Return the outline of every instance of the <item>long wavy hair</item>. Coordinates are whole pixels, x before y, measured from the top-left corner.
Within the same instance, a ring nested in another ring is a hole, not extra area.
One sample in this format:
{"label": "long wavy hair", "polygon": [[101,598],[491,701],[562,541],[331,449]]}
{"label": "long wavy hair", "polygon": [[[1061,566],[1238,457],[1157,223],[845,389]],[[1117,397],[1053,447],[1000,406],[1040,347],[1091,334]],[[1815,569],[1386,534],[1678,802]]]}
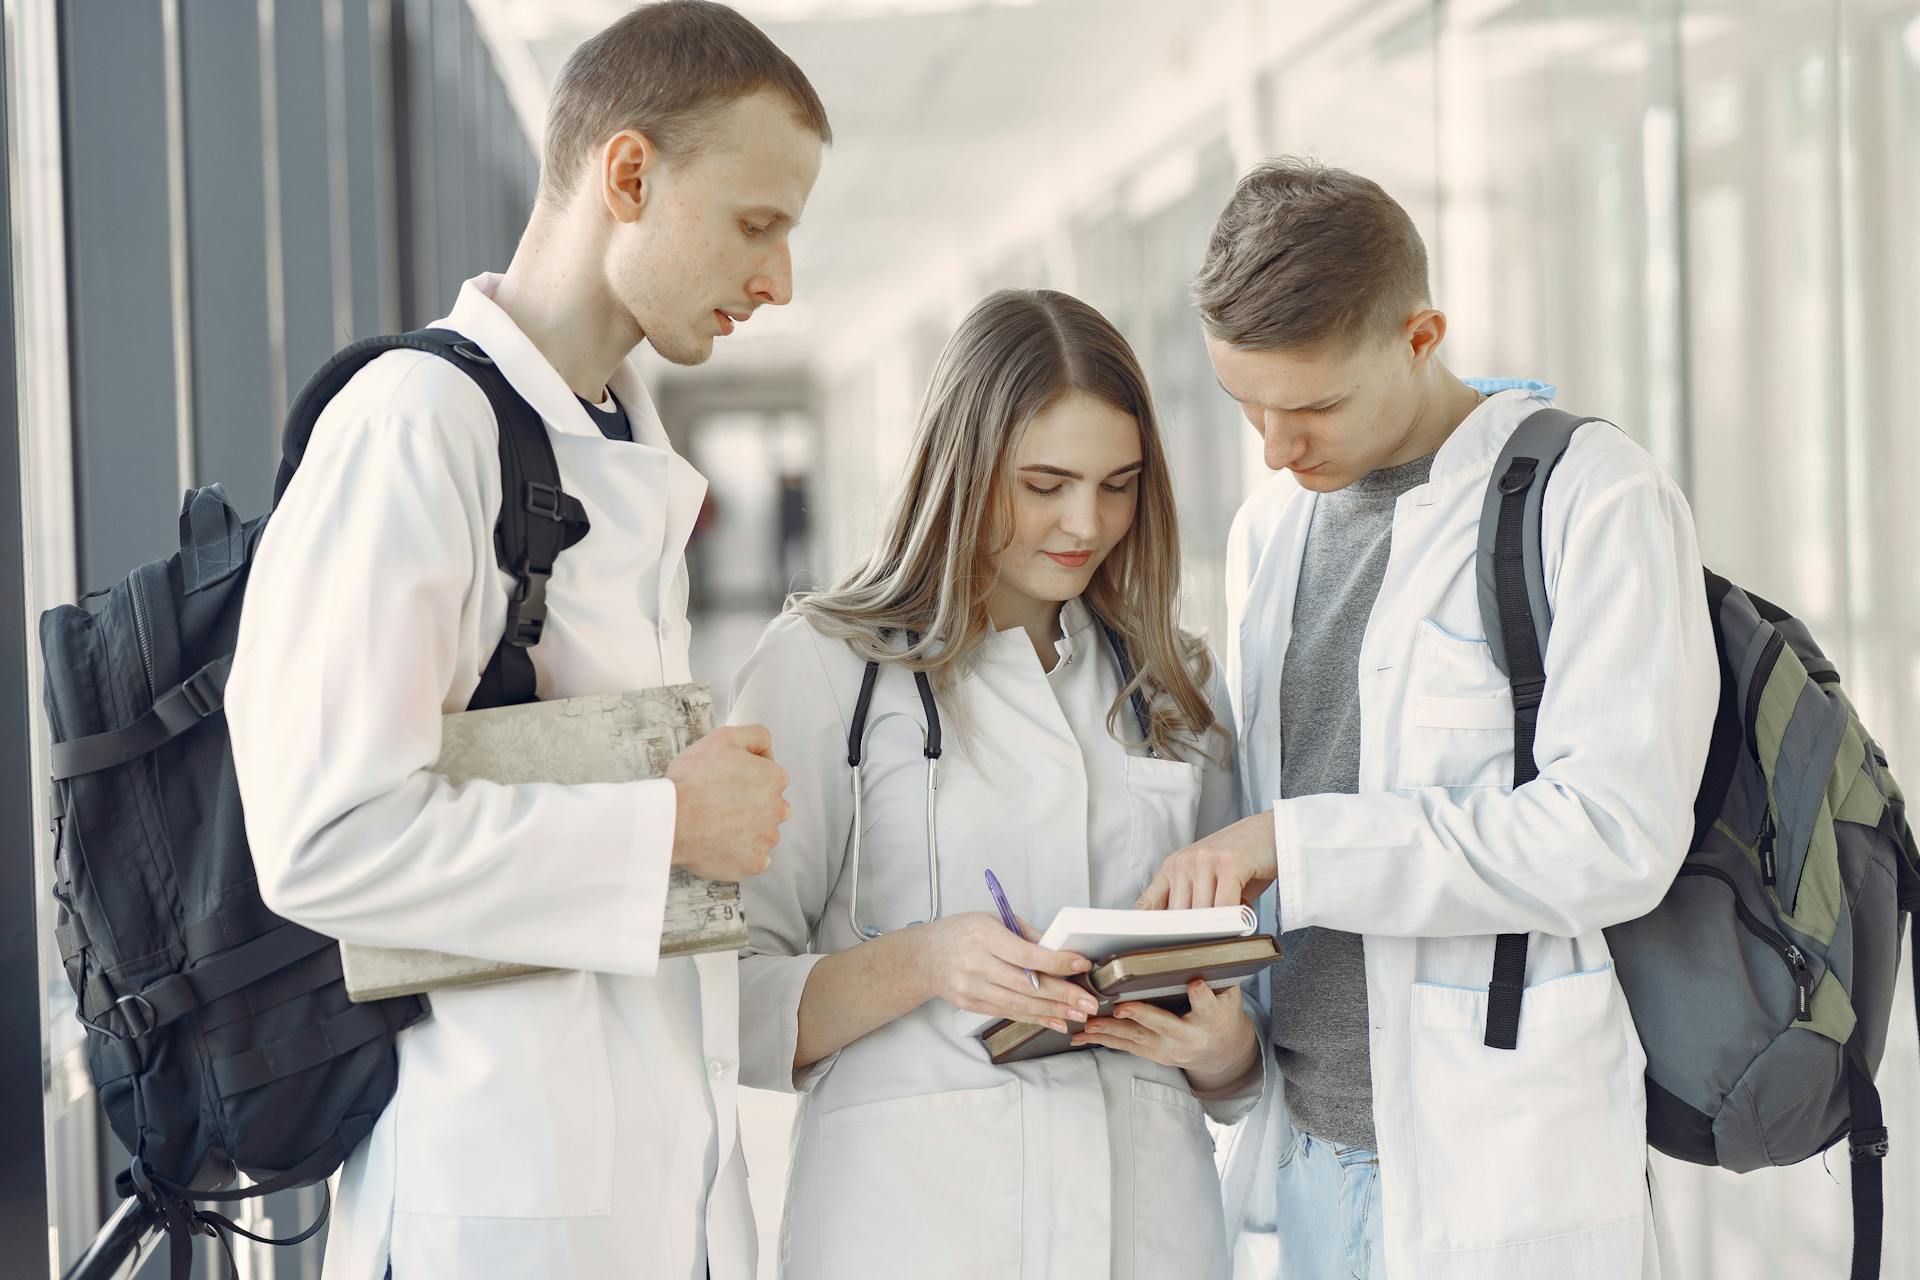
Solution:
{"label": "long wavy hair", "polygon": [[1012,541],[1013,463],[1022,434],[1034,416],[1077,390],[1129,414],[1139,426],[1143,463],[1133,524],[1096,571],[1081,599],[1122,638],[1136,674],[1107,712],[1108,731],[1123,742],[1136,738],[1128,699],[1136,687],[1148,698],[1150,728],[1146,742],[1160,755],[1178,759],[1199,751],[1217,724],[1204,690],[1212,668],[1205,644],[1177,627],[1181,557],[1175,503],[1147,381],[1127,341],[1097,310],[1072,296],[1049,290],[1003,290],[986,297],[965,317],[941,354],[923,403],[905,470],[876,546],[864,563],[830,588],[791,598],[787,604],[822,634],[844,640],[857,655],[928,672],[936,691],[948,691],[965,672],[992,626],[988,610],[998,554]]}

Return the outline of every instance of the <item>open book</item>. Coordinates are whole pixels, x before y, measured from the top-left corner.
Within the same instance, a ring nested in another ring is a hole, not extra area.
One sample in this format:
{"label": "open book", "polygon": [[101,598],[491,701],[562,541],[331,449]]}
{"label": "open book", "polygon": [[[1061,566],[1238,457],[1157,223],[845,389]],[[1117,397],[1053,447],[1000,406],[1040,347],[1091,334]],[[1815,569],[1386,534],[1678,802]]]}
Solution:
{"label": "open book", "polygon": [[1121,952],[1251,936],[1258,927],[1258,918],[1252,907],[1238,906],[1169,910],[1147,910],[1070,907],[1060,910],[1038,943],[1045,948],[1075,952],[1098,964]]}
{"label": "open book", "polygon": [[[1038,942],[1040,946],[1080,954],[1097,966],[1128,953],[1251,938],[1259,927],[1255,910],[1243,905],[1175,910],[1146,910],[1069,907],[1061,909]],[[1003,1021],[994,1015],[961,1013],[962,1026],[966,1035],[976,1036]],[[1252,972],[1215,985],[1217,989],[1246,982]]]}
{"label": "open book", "polygon": [[[433,769],[455,783],[479,779],[508,784],[543,782],[579,784],[645,780],[662,777],[676,755],[712,729],[712,696],[706,685],[686,684],[450,714],[443,718],[442,754]],[[343,970],[350,1000],[363,1001],[494,981],[548,971],[540,967],[464,957],[433,951],[374,947],[342,943]],[[663,957],[739,949],[748,941],[738,884],[705,881],[674,867],[671,871],[659,952]]]}

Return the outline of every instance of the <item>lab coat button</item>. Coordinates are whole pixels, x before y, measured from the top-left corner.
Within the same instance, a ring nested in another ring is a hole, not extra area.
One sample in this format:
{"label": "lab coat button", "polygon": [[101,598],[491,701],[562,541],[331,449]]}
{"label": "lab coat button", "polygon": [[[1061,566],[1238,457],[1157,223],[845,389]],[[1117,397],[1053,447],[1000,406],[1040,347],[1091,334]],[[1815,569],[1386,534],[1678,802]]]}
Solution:
{"label": "lab coat button", "polygon": [[713,1058],[709,1064],[710,1075],[715,1080],[723,1079],[732,1068],[732,1063],[727,1060],[719,1058]]}

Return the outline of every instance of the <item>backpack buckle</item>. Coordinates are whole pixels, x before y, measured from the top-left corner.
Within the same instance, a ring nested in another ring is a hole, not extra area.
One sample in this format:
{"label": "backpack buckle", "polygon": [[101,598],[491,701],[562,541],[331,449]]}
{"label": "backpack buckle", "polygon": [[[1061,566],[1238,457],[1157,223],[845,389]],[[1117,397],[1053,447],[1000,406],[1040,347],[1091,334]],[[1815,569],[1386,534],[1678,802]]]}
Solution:
{"label": "backpack buckle", "polygon": [[1498,491],[1504,495],[1513,495],[1527,488],[1531,483],[1538,466],[1538,460],[1530,457],[1519,457],[1512,460],[1507,471],[1501,476],[1497,483]]}
{"label": "backpack buckle", "polygon": [[183,695],[188,704],[199,717],[204,718],[221,708],[223,701],[223,688],[217,683],[207,668],[203,668],[186,679],[180,687]]}
{"label": "backpack buckle", "polygon": [[1858,1161],[1869,1158],[1884,1159],[1889,1155],[1889,1136],[1887,1128],[1882,1127],[1860,1131],[1849,1135],[1849,1150],[1853,1160]]}
{"label": "backpack buckle", "polygon": [[550,574],[527,568],[517,580],[515,589],[510,598],[511,605],[506,633],[507,643],[519,648],[528,648],[538,643],[543,632],[546,613],[546,586]]}
{"label": "backpack buckle", "polygon": [[130,1038],[138,1039],[152,1031],[158,1023],[157,1013],[149,1000],[139,992],[118,997],[115,1006],[127,1028],[126,1034]]}
{"label": "backpack buckle", "polygon": [[1511,681],[1514,704],[1517,710],[1534,710],[1541,704],[1546,679],[1542,676],[1529,678],[1518,679]]}
{"label": "backpack buckle", "polygon": [[526,508],[530,513],[547,518],[557,523],[563,522],[565,518],[561,502],[563,494],[559,487],[528,480],[527,485]]}

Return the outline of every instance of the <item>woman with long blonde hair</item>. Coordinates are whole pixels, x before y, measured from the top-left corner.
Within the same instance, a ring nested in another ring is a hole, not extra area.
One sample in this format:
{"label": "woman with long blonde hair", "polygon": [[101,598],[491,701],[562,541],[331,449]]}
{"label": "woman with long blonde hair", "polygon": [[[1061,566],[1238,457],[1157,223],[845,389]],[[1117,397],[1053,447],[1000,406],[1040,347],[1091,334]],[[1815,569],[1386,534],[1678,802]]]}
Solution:
{"label": "woman with long blonde hair", "polygon": [[[1009,931],[996,911],[987,872],[1024,917],[1045,923],[1060,907],[1131,907],[1166,854],[1235,818],[1226,706],[1207,647],[1177,627],[1179,550],[1174,501],[1146,380],[1124,338],[1091,306],[1056,291],[1000,291],[976,306],[951,339],[933,376],[899,490],[871,555],[832,589],[796,598],[765,634],[737,684],[734,718],[766,724],[791,779],[789,817],[770,871],[743,886],[751,943],[741,962],[742,1083],[800,1093],[781,1253],[786,1277],[1204,1277],[1226,1274],[1218,1185],[1204,1112],[1231,1119],[1259,1094],[1259,1053],[1241,998],[1197,984],[1186,1016],[1139,1004],[1096,1019],[1091,995],[1065,980],[1088,964]],[[1090,1050],[995,1066],[974,1035],[985,1015],[1049,1026]]]}

